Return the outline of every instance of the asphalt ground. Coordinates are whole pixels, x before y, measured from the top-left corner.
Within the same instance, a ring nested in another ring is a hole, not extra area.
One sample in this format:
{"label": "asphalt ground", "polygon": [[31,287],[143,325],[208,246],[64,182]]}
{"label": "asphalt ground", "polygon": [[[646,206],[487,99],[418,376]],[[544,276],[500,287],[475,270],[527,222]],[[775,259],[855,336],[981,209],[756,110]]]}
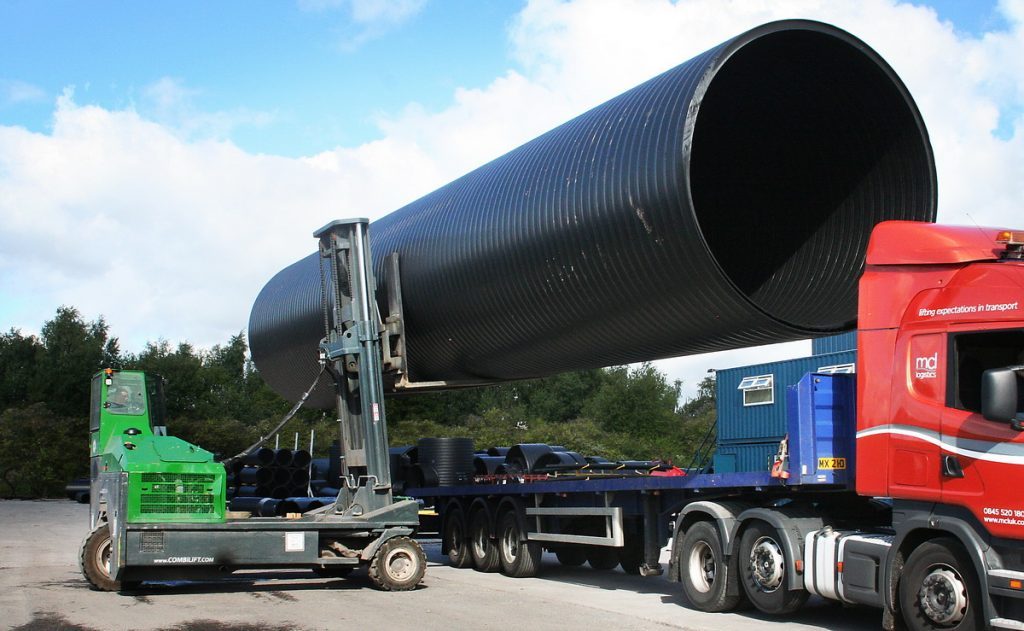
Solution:
{"label": "asphalt ground", "polygon": [[813,598],[802,611],[781,621],[752,611],[729,614],[707,614],[688,608],[679,586],[661,577],[630,576],[622,572],[563,567],[546,553],[539,578],[519,579],[448,567],[436,539],[422,539],[429,565],[423,584],[413,592],[389,593],[373,590],[362,571],[343,579],[322,579],[307,571],[239,572],[217,582],[153,584],[129,595],[91,591],[77,569],[77,554],[88,527],[87,506],[64,500],[0,501],[0,628],[24,630],[178,630],[191,629],[215,631],[258,630],[383,629],[408,628],[429,630],[498,629],[503,631],[677,629],[717,631],[782,629],[854,631],[880,628],[881,616],[879,610],[845,607]]}

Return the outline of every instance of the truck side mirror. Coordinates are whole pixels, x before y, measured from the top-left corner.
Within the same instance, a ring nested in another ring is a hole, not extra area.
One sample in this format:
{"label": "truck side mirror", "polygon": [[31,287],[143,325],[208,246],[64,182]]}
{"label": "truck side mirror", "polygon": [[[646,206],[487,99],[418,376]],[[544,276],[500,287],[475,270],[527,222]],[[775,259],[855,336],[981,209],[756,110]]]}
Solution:
{"label": "truck side mirror", "polygon": [[1017,371],[1024,367],[1007,367],[1003,368],[985,370],[982,376],[981,400],[982,414],[988,420],[1014,423],[1017,415],[1018,399],[1018,376]]}

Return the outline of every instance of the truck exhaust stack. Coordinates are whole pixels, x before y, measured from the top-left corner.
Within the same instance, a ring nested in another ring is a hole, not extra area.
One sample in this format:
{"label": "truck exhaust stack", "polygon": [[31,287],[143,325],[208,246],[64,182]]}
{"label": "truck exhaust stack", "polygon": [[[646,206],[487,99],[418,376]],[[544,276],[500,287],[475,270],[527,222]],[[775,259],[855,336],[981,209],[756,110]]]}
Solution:
{"label": "truck exhaust stack", "polygon": [[[415,381],[483,382],[541,376],[566,371],[805,338],[849,328],[856,318],[857,284],[870,231],[880,220],[935,220],[937,191],[933,156],[923,120],[905,86],[882,58],[852,35],[826,24],[796,20],[763,25],[736,37],[620,95],[373,223],[370,232],[378,283],[385,283],[384,262],[393,252],[399,255],[409,378]],[[249,328],[253,358],[264,379],[281,395],[296,401],[319,370],[316,352],[323,330],[317,254],[283,269],[263,288],[252,309]],[[320,408],[334,406],[333,389],[323,383],[308,402]]]}

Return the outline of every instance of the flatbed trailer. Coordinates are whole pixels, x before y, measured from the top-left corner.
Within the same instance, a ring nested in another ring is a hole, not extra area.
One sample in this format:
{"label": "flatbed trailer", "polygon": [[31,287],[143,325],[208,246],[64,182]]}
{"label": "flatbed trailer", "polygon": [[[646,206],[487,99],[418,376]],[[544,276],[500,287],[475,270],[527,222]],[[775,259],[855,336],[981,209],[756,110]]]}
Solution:
{"label": "flatbed trailer", "polygon": [[680,582],[689,604],[704,611],[728,611],[748,602],[769,615],[798,610],[810,595],[883,609],[883,627],[894,630],[901,621],[912,629],[1024,629],[1024,506],[1017,482],[1024,452],[1024,232],[885,221],[873,232],[860,285],[855,375],[808,373],[787,392],[787,438],[779,443],[778,466],[762,471],[659,477],[654,473],[611,479],[575,470],[573,479],[515,477],[463,485],[407,488],[405,493],[435,505],[441,523],[442,548],[453,565],[521,577],[537,574],[542,549],[553,551],[562,563],[654,575],[664,573],[658,554],[666,542],[672,546],[667,578]]}

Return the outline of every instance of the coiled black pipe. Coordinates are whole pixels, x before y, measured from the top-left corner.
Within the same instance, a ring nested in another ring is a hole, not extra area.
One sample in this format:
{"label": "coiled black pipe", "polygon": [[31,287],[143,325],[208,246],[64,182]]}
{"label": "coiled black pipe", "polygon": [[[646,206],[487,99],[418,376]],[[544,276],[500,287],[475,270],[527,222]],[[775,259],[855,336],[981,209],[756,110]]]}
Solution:
{"label": "coiled black pipe", "polygon": [[[923,121],[905,86],[881,57],[849,33],[822,23],[797,20],[770,23],[746,32],[609,101],[375,222],[370,230],[378,280],[383,283],[384,257],[399,252],[409,374],[413,380],[492,381],[540,376],[565,371],[804,338],[849,328],[856,316],[856,284],[871,227],[884,219],[935,220],[936,179],[932,152]],[[249,328],[253,358],[265,381],[294,402],[317,374],[317,342],[323,337],[317,255],[312,255],[279,272],[264,288],[253,305]],[[324,382],[309,400],[318,407],[333,406],[332,389]]]}

